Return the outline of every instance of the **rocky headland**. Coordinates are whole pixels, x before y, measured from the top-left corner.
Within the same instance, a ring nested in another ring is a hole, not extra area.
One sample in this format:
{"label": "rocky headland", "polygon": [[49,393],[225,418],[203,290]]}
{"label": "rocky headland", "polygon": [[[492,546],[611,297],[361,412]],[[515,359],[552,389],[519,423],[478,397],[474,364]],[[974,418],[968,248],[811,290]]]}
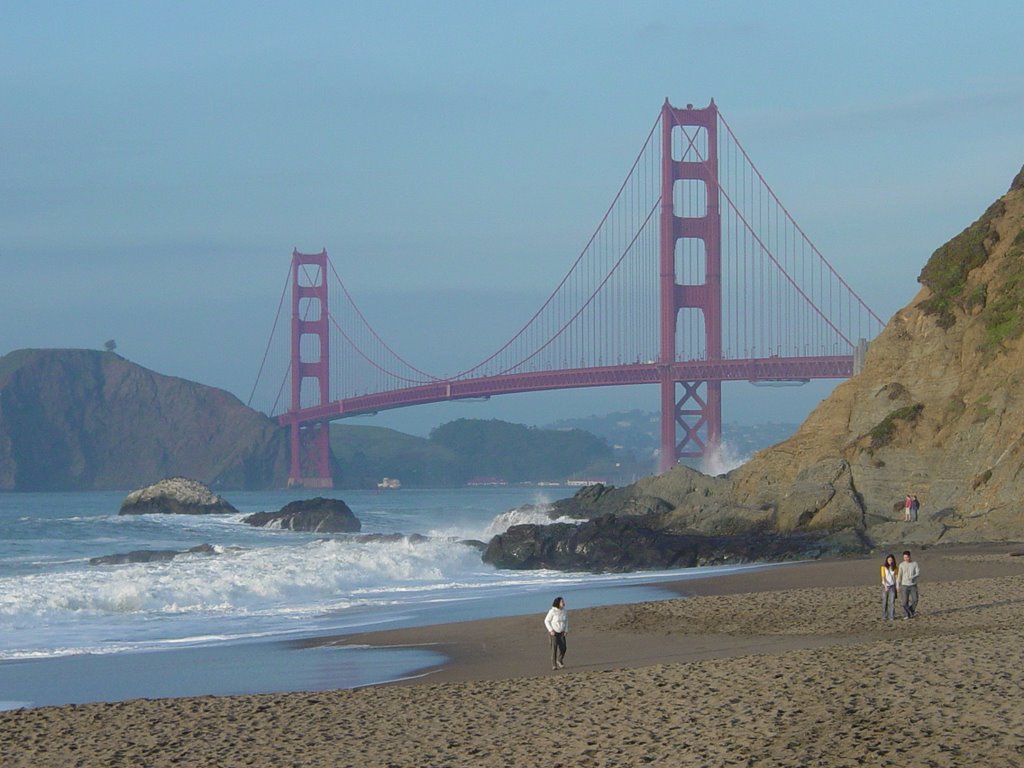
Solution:
{"label": "rocky headland", "polygon": [[[978,220],[933,253],[919,276],[920,291],[906,307],[896,313],[871,345],[861,373],[836,387],[789,440],[762,452],[728,476],[729,497],[746,512],[740,518],[768,524],[780,531],[861,528],[875,544],[933,544],[1024,539],[1021,497],[1024,490],[1024,375],[1024,168],[1005,193]],[[922,505],[918,522],[903,523],[903,498],[916,493]]]}
{"label": "rocky headland", "polygon": [[[590,487],[554,505],[550,515],[588,520],[581,525],[519,526],[491,541],[484,559],[510,567],[578,567],[597,570],[632,562],[655,568],[673,562],[712,562],[751,559],[784,559],[801,553],[837,554],[886,547],[1024,540],[1024,341],[1024,168],[1005,193],[978,220],[933,253],[919,276],[920,290],[908,305],[896,313],[870,346],[862,372],[837,386],[789,440],[762,451],[728,475],[708,477],[681,466],[623,488]],[[922,505],[917,522],[904,522],[903,504],[906,494],[917,495]],[[669,541],[670,552],[650,552],[651,540]],[[779,535],[792,541],[788,553],[773,546]],[[703,548],[693,543],[692,536],[705,537]]]}
{"label": "rocky headland", "polygon": [[151,371],[110,352],[74,349],[24,349],[0,356],[0,490],[36,491],[111,490],[138,487],[161,477],[183,475],[216,487],[257,489],[284,486],[288,474],[288,442],[285,430],[226,391]]}

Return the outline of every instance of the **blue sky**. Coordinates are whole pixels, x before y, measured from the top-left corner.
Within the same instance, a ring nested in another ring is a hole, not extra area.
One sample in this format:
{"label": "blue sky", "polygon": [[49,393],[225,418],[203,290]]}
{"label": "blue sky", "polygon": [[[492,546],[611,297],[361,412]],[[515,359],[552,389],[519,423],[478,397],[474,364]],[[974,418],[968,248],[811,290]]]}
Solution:
{"label": "blue sky", "polygon": [[[158,371],[226,388],[246,400],[255,378],[293,249],[328,251],[349,288],[383,336],[409,359],[440,375],[466,367],[500,346],[554,287],[595,227],[667,97],[677,105],[715,101],[759,169],[811,239],[869,304],[886,319],[917,292],[916,276],[932,251],[975,219],[1007,186],[1024,161],[1023,3],[602,2],[36,3],[1,0],[0,16],[0,354],[22,347],[98,347],[112,337],[125,357]],[[417,432],[462,415],[543,423],[559,416],[658,406],[655,391],[634,389],[519,396],[395,412],[368,422]],[[829,389],[820,384],[768,394],[739,384],[726,388],[725,421],[800,420]]]}

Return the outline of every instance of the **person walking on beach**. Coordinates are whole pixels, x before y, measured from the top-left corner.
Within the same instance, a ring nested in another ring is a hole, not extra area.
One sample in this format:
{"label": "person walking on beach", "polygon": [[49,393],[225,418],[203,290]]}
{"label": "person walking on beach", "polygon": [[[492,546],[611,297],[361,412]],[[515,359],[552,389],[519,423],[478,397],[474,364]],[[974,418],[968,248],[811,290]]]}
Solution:
{"label": "person walking on beach", "polygon": [[568,616],[563,597],[559,596],[555,598],[544,620],[544,624],[550,636],[551,657],[552,669],[559,669],[564,667],[564,657],[567,649],[566,636],[568,629]]}
{"label": "person walking on beach", "polygon": [[904,613],[904,619],[909,619],[915,616],[918,602],[918,589],[917,582],[920,571],[918,563],[912,560],[911,551],[903,551],[902,556],[903,560],[899,565],[897,573],[897,588],[901,606]]}
{"label": "person walking on beach", "polygon": [[888,554],[881,568],[881,576],[883,619],[894,620],[897,595],[897,587],[896,583],[897,575],[897,564],[894,554]]}

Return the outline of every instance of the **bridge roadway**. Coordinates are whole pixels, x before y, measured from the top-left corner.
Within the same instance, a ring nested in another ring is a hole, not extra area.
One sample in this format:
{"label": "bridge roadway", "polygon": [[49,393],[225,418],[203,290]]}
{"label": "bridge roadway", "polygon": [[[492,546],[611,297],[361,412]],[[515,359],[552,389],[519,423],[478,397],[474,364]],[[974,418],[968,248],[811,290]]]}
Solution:
{"label": "bridge roadway", "polygon": [[[637,363],[623,365],[518,373],[474,378],[441,380],[379,393],[355,396],[277,416],[280,425],[314,423],[408,406],[497,395],[558,389],[659,383],[662,366],[656,363]],[[796,357],[776,357],[709,361],[705,360],[676,362],[671,365],[673,378],[677,381],[780,381],[806,379],[849,378],[853,373],[853,355],[846,356]]]}

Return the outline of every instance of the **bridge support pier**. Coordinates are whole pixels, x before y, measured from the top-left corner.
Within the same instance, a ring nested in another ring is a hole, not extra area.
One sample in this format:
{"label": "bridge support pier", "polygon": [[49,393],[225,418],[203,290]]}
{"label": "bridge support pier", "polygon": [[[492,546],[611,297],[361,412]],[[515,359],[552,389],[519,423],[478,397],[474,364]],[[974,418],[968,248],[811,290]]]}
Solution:
{"label": "bridge support pier", "polygon": [[[700,458],[718,451],[721,445],[721,381],[670,382],[668,387],[663,387],[662,398],[662,445],[668,442],[675,457],[667,466],[662,465],[662,471],[670,468],[681,458]],[[677,399],[680,385],[683,394]],[[671,414],[671,418],[665,418],[666,412]],[[681,440],[676,439],[681,433]]]}
{"label": "bridge support pier", "polygon": [[326,249],[316,254],[303,254],[295,250],[292,257],[292,308],[291,331],[291,407],[287,415],[290,426],[290,443],[291,457],[288,487],[333,488],[330,463],[329,420],[304,423],[300,421],[304,383],[310,391],[315,389],[314,404],[325,405],[330,399],[329,362],[329,316]]}
{"label": "bridge support pier", "polygon": [[329,422],[301,424],[297,421],[293,421],[290,428],[290,452],[291,462],[287,487],[296,487],[328,489],[334,487],[330,465]]}
{"label": "bridge support pier", "polygon": [[[659,277],[660,305],[661,425],[660,468],[665,472],[685,457],[700,457],[718,450],[721,442],[721,381],[682,381],[673,374],[672,366],[677,360],[677,332],[681,309],[699,309],[703,322],[705,360],[712,361],[722,360],[721,281],[721,225],[718,168],[718,112],[713,100],[706,108],[675,109],[666,99],[662,111],[662,146]],[[689,273],[703,276],[702,282],[680,283],[680,270],[685,259]],[[681,209],[686,201],[698,201],[693,210],[677,210],[677,198]],[[701,241],[703,248],[685,246],[687,241]],[[683,386],[682,397],[677,400],[677,383]],[[680,183],[690,185],[685,191]],[[681,427],[681,440],[676,440]]]}

